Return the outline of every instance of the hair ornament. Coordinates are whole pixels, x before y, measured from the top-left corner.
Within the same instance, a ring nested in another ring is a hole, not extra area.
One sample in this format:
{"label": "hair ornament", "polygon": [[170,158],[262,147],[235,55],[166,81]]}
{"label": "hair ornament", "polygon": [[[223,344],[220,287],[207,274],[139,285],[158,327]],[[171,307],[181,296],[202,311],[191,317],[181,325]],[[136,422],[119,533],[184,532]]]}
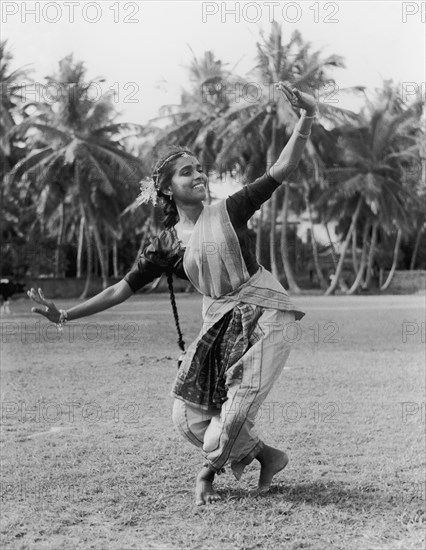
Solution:
{"label": "hair ornament", "polygon": [[150,203],[155,206],[158,201],[157,188],[155,182],[153,178],[146,178],[140,182],[140,192],[136,199],[137,206]]}
{"label": "hair ornament", "polygon": [[[157,166],[155,168],[151,178],[146,178],[140,182],[140,192],[136,199],[137,206],[150,203],[155,206],[158,202],[158,193],[159,187],[158,182],[160,174],[168,162],[179,157],[187,158],[191,158],[192,155],[185,151],[175,151],[167,157]],[[170,200],[173,200],[170,195]]]}

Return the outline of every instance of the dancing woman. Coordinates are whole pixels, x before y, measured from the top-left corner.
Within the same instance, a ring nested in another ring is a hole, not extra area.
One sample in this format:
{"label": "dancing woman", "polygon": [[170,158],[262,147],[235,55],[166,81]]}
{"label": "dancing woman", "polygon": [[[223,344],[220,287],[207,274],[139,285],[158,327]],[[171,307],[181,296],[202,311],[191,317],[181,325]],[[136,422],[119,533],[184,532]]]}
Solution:
{"label": "dancing woman", "polygon": [[[301,117],[294,131],[275,164],[261,177],[241,190],[211,206],[204,205],[207,178],[194,154],[186,148],[171,148],[155,165],[152,180],[142,183],[140,202],[160,202],[164,209],[164,229],[144,250],[136,265],[121,281],[88,300],[66,311],[57,309],[53,302],[46,299],[41,290],[28,292],[29,297],[45,307],[31,310],[59,324],[97,313],[124,301],[135,292],[165,272],[188,279],[203,296],[203,325],[200,332],[183,357],[172,391],[174,397],[173,418],[174,424],[184,437],[201,450],[205,462],[196,479],[196,502],[199,506],[220,499],[213,487],[214,476],[228,464],[236,478],[240,478],[246,466],[256,459],[261,466],[257,493],[268,492],[274,475],[286,466],[288,459],[286,453],[265,444],[254,431],[254,418],[282,370],[290,352],[290,344],[283,336],[283,327],[305,315],[293,305],[286,291],[270,273],[257,263],[247,224],[250,218],[298,165],[317,109],[311,96],[280,82],[277,87],[293,106],[301,109]],[[182,340],[175,306],[174,313],[182,347]]]}

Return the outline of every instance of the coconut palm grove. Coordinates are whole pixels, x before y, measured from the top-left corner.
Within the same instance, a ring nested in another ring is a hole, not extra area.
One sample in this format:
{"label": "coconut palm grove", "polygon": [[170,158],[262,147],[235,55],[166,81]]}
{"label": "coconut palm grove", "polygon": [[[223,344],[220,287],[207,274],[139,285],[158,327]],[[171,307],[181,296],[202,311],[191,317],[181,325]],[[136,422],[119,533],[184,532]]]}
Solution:
{"label": "coconut palm grove", "polygon": [[[188,69],[188,79],[178,105],[166,105],[146,126],[118,122],[112,91],[95,100],[89,94],[102,79],[90,79],[83,62],[70,55],[58,61],[57,72],[38,84],[45,91],[37,102],[25,96],[31,78],[24,68],[15,67],[6,41],[1,43],[0,60],[2,95],[1,107],[2,205],[2,276],[22,277],[85,277],[84,297],[89,291],[91,277],[101,277],[104,286],[125,273],[161,220],[153,207],[135,208],[133,202],[139,191],[138,181],[147,176],[164,145],[180,144],[195,151],[212,181],[232,178],[241,185],[253,180],[277,159],[278,149],[291,134],[299,116],[290,106],[278,101],[267,84],[283,80],[316,93],[319,111],[305,154],[291,182],[279,189],[252,220],[259,259],[292,293],[298,294],[304,289],[349,293],[387,290],[396,270],[425,269],[424,198],[424,113],[421,98],[404,98],[400,84],[384,80],[383,87],[368,95],[362,85],[338,92],[364,97],[363,107],[356,113],[340,107],[334,96],[333,68],[345,68],[345,61],[338,55],[322,56],[296,30],[285,43],[280,26],[273,22],[269,35],[263,35],[257,45],[257,63],[246,77],[228,71],[226,60],[220,60],[209,50],[200,59],[194,55]],[[296,229],[302,215],[307,227],[304,239]],[[28,253],[36,248],[41,254]]]}

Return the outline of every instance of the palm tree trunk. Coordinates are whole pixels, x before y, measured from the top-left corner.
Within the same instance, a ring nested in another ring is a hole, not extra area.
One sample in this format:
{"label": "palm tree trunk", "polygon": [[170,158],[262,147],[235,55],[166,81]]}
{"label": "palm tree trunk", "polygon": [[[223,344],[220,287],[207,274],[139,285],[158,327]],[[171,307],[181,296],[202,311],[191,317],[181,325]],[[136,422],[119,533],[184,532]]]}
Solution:
{"label": "palm tree trunk", "polygon": [[395,272],[397,264],[398,256],[399,249],[402,236],[402,231],[399,227],[398,230],[395,243],[393,257],[393,262],[391,268],[391,269],[385,282],[380,288],[381,291],[386,290],[389,286],[391,282]]}
{"label": "palm tree trunk", "polygon": [[90,197],[84,188],[83,189],[80,183],[80,175],[78,158],[75,161],[75,179],[77,186],[81,193],[86,199],[82,207],[85,208],[87,219],[92,230],[96,247],[101,270],[102,282],[102,288],[105,289],[108,285],[108,279],[106,271],[103,253],[103,249],[96,220],[91,206]]}
{"label": "palm tree trunk", "polygon": [[86,239],[86,254],[87,258],[86,273],[86,279],[84,288],[81,295],[80,294],[80,299],[86,299],[88,295],[92,278],[93,262],[93,253],[91,232],[86,219],[85,218],[86,214],[84,212],[84,224]]}
{"label": "palm tree trunk", "polygon": [[109,236],[105,230],[103,247],[104,253],[104,261],[105,269],[107,277],[109,276],[109,245],[110,241]]}
{"label": "palm tree trunk", "polygon": [[352,216],[351,224],[344,242],[342,248],[339,261],[336,268],[336,271],[331,283],[325,293],[325,295],[331,295],[335,290],[339,281],[343,266],[344,261],[349,243],[351,237],[358,218],[362,203],[362,196],[360,196],[356,207],[354,212]]}
{"label": "palm tree trunk", "polygon": [[282,209],[282,216],[281,239],[281,252],[283,263],[285,273],[290,291],[295,294],[300,294],[301,291],[294,278],[289,257],[288,250],[287,227],[287,223],[289,204],[289,195],[290,191],[288,185],[284,185],[284,195]]}
{"label": "palm tree trunk", "polygon": [[418,230],[413,251],[411,258],[409,270],[414,270],[417,256],[422,234],[424,229],[424,225],[422,220],[420,220],[420,224],[417,225],[420,226]]}
{"label": "palm tree trunk", "polygon": [[378,220],[374,220],[372,228],[372,233],[370,246],[368,258],[368,262],[366,274],[366,278],[362,286],[364,290],[370,286],[373,270],[373,264],[376,247],[377,240],[378,226]]}
{"label": "palm tree trunk", "polygon": [[359,268],[357,258],[357,231],[356,227],[355,227],[353,232],[351,242],[352,240],[352,258],[353,266],[355,274],[359,274]]}
{"label": "palm tree trunk", "polygon": [[324,289],[327,287],[327,284],[319,264],[318,248],[314,234],[314,227],[311,206],[308,195],[308,190],[305,186],[304,199],[305,197],[305,203],[309,217],[310,224],[311,228],[311,241],[315,268],[319,283],[321,288]]}
{"label": "palm tree trunk", "polygon": [[332,258],[335,270],[337,269],[337,265],[336,252],[334,247],[334,243],[332,242],[331,237],[327,223],[324,223],[327,234],[328,239],[329,241]]}
{"label": "palm tree trunk", "polygon": [[99,232],[95,218],[90,204],[86,204],[88,215],[92,229],[99,262],[101,271],[102,283],[102,287],[103,289],[107,288],[108,284],[108,279],[106,271],[105,263],[104,259],[103,248]]}
{"label": "palm tree trunk", "polygon": [[84,237],[85,225],[85,219],[83,215],[81,216],[80,222],[78,242],[77,259],[76,274],[77,278],[81,278],[82,276],[82,257]]}
{"label": "palm tree trunk", "polygon": [[64,222],[65,217],[64,210],[64,201],[62,201],[59,207],[59,213],[60,219],[59,228],[57,236],[55,256],[55,277],[58,278],[62,275],[64,277],[64,273],[60,274],[60,270],[61,252],[63,241],[65,223]]}
{"label": "palm tree trunk", "polygon": [[[364,227],[362,242],[363,242],[361,259],[360,264],[357,275],[351,287],[347,292],[348,296],[354,294],[360,285],[363,277],[367,262],[368,234],[370,228],[370,224],[366,223]],[[352,240],[354,240],[354,232],[352,235]]]}
{"label": "palm tree trunk", "polygon": [[115,279],[118,279],[119,275],[118,274],[118,256],[117,243],[117,239],[114,235],[113,238],[112,246],[113,264],[113,275]]}

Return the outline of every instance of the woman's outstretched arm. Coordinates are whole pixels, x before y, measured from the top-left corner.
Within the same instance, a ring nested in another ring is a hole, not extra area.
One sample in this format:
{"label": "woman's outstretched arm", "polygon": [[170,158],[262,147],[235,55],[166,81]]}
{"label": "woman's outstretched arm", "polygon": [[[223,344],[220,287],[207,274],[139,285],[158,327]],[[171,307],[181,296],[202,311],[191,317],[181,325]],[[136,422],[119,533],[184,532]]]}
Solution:
{"label": "woman's outstretched arm", "polygon": [[122,280],[82,303],[75,306],[66,311],[58,309],[52,301],[45,298],[42,290],[38,288],[38,294],[33,288],[27,293],[29,298],[42,306],[32,308],[33,312],[41,314],[53,323],[60,323],[74,320],[101,312],[125,301],[138,290],[162,275],[167,268],[175,264],[178,259],[176,255],[169,259],[171,245],[170,232],[164,231],[159,236],[152,239],[150,244],[144,250],[135,266],[130,270]]}
{"label": "woman's outstretched arm", "polygon": [[101,292],[88,300],[75,306],[67,311],[67,316],[70,321],[97,313],[105,310],[123,302],[133,295],[133,292],[128,283],[124,279],[105,289]]}
{"label": "woman's outstretched arm", "polygon": [[316,109],[315,98],[294,88],[292,89],[284,83],[280,82],[277,87],[293,106],[302,109],[302,114],[289,140],[277,160],[269,169],[270,174],[277,182],[283,182],[288,176],[298,165],[311,130],[312,124],[315,117]]}
{"label": "woman's outstretched arm", "polygon": [[[132,289],[124,279],[105,289],[101,292],[93,297],[74,307],[66,311],[66,319],[69,321],[92,315],[110,308],[128,299],[133,293]],[[46,299],[41,289],[38,289],[38,294],[33,288],[27,293],[29,298],[42,306],[32,308],[33,312],[41,314],[53,323],[59,323],[61,320],[61,311],[57,309],[53,301]]]}

